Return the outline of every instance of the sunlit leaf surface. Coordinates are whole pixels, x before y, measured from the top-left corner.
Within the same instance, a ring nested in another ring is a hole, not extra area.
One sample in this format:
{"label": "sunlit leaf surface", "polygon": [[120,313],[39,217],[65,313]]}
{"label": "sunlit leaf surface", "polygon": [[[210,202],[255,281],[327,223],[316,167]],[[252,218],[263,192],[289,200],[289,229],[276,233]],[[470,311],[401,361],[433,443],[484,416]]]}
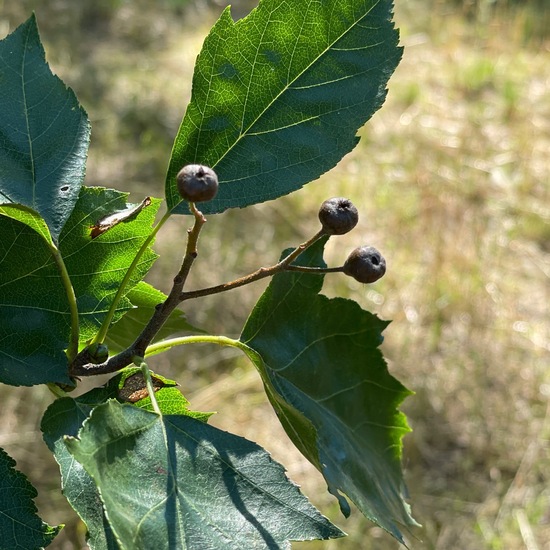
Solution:
{"label": "sunlit leaf surface", "polygon": [[[214,199],[201,205],[203,212],[210,213],[261,202],[295,191],[331,168],[358,143],[356,132],[383,103],[386,93],[385,86],[401,57],[397,33],[391,20],[392,1],[387,0],[264,0],[247,17],[234,23],[227,8],[206,39],[195,68],[191,100],[175,141],[166,182],[166,195],[169,208],[176,208],[181,200],[177,191],[175,177],[181,166],[190,163],[202,163],[214,168],[219,177],[220,190]],[[185,211],[181,205],[175,212]]]}

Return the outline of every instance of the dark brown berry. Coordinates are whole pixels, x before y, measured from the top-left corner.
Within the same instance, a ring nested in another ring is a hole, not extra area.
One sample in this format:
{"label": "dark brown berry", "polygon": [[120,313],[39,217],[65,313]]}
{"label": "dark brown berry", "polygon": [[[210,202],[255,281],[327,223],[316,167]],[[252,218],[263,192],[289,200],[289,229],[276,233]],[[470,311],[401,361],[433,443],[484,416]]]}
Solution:
{"label": "dark brown berry", "polygon": [[386,271],[386,262],[384,258],[376,248],[369,246],[362,246],[352,251],[343,266],[343,273],[354,278],[361,283],[373,283],[382,277]]}
{"label": "dark brown berry", "polygon": [[195,164],[191,164],[183,167],[177,175],[177,186],[179,194],[182,198],[191,202],[203,202],[213,199],[216,195],[219,187],[217,175],[211,168],[201,165]]}
{"label": "dark brown berry", "polygon": [[325,200],[319,209],[319,219],[322,225],[325,234],[330,235],[341,235],[349,232],[358,224],[358,213],[357,209],[349,199],[338,197]]}

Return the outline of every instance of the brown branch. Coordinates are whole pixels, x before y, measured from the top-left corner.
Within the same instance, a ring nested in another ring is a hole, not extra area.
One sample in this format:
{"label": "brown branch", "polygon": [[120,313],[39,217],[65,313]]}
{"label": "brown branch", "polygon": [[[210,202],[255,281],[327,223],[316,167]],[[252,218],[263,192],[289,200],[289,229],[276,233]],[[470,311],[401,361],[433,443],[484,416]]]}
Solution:
{"label": "brown branch", "polygon": [[132,363],[134,356],[143,357],[147,348],[170,315],[179,304],[182,291],[192,266],[197,256],[197,244],[201,229],[207,219],[191,202],[191,209],[195,219],[194,227],[189,230],[186,251],[180,270],[174,278],[172,288],[165,301],[157,305],[153,315],[138,337],[130,347],[122,352],[110,358],[103,363],[95,364],[90,362],[89,354],[85,348],[75,359],[69,368],[71,376],[89,376],[114,372]]}
{"label": "brown branch", "polygon": [[[228,291],[274,275],[285,270],[304,271],[312,271],[321,272],[321,268],[307,268],[303,269],[301,266],[291,266],[290,264],[305,250],[326,234],[321,230],[307,241],[301,244],[282,260],[278,263],[269,267],[262,267],[250,274],[226,283],[193,291],[182,292],[179,299],[183,301],[196,298]],[[330,268],[330,270],[335,270],[340,271],[342,268]]]}
{"label": "brown branch", "polygon": [[102,363],[96,364],[90,362],[90,356],[85,349],[77,357],[70,367],[70,375],[75,376],[90,376],[115,372],[132,363],[135,357],[144,357],[147,348],[173,311],[181,302],[186,300],[219,293],[243,286],[283,271],[295,271],[320,274],[331,272],[341,272],[343,267],[329,268],[299,266],[291,265],[303,251],[312,245],[326,234],[322,229],[311,238],[300,245],[281,261],[271,267],[263,267],[252,273],[235,280],[215,286],[188,292],[183,292],[183,288],[193,264],[197,256],[197,244],[200,232],[206,220],[202,213],[191,202],[191,210],[195,217],[194,227],[188,231],[188,239],[186,251],[180,270],[174,278],[172,289],[164,302],[157,305],[153,315],[148,323],[134,342],[129,348]]}

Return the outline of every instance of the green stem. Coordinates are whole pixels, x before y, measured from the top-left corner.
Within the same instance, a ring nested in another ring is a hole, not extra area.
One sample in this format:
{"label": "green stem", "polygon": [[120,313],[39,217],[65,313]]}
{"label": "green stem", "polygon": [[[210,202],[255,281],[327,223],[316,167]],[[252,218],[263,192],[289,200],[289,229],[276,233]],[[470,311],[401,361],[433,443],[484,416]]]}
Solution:
{"label": "green stem", "polygon": [[146,251],[151,243],[155,238],[158,232],[171,215],[171,211],[167,211],[141,246],[125,275],[117,291],[104,320],[99,330],[89,344],[100,343],[104,341],[120,301],[126,292],[126,288],[133,274],[143,255]]}
{"label": "green stem", "polygon": [[66,353],[70,364],[78,354],[79,334],[79,317],[75,292],[66,267],[61,254],[55,245],[50,244],[50,249],[55,262],[60,272],[62,283],[64,287],[69,305],[71,330],[70,334],[69,343]]}
{"label": "green stem", "polygon": [[146,353],[146,358],[156,354],[164,352],[176,346],[199,343],[210,343],[223,346],[229,346],[244,350],[243,344],[239,341],[225,336],[203,335],[199,335],[195,336],[189,336],[173,338],[154,343],[147,348]]}

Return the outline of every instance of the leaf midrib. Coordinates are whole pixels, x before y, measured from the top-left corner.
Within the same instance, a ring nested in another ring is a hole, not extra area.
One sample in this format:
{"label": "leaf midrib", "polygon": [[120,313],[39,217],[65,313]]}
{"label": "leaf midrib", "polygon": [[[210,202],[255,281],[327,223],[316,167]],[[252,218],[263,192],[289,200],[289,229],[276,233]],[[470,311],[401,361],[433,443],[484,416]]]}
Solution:
{"label": "leaf midrib", "polygon": [[21,72],[20,74],[21,78],[21,84],[23,100],[23,104],[29,149],[29,154],[31,165],[32,189],[32,207],[36,210],[36,170],[34,157],[33,142],[31,135],[28,104],[27,97],[25,79],[25,69],[27,54],[29,50],[28,46],[30,35],[30,27],[27,31],[25,38],[25,44],[24,53],[22,57]]}

